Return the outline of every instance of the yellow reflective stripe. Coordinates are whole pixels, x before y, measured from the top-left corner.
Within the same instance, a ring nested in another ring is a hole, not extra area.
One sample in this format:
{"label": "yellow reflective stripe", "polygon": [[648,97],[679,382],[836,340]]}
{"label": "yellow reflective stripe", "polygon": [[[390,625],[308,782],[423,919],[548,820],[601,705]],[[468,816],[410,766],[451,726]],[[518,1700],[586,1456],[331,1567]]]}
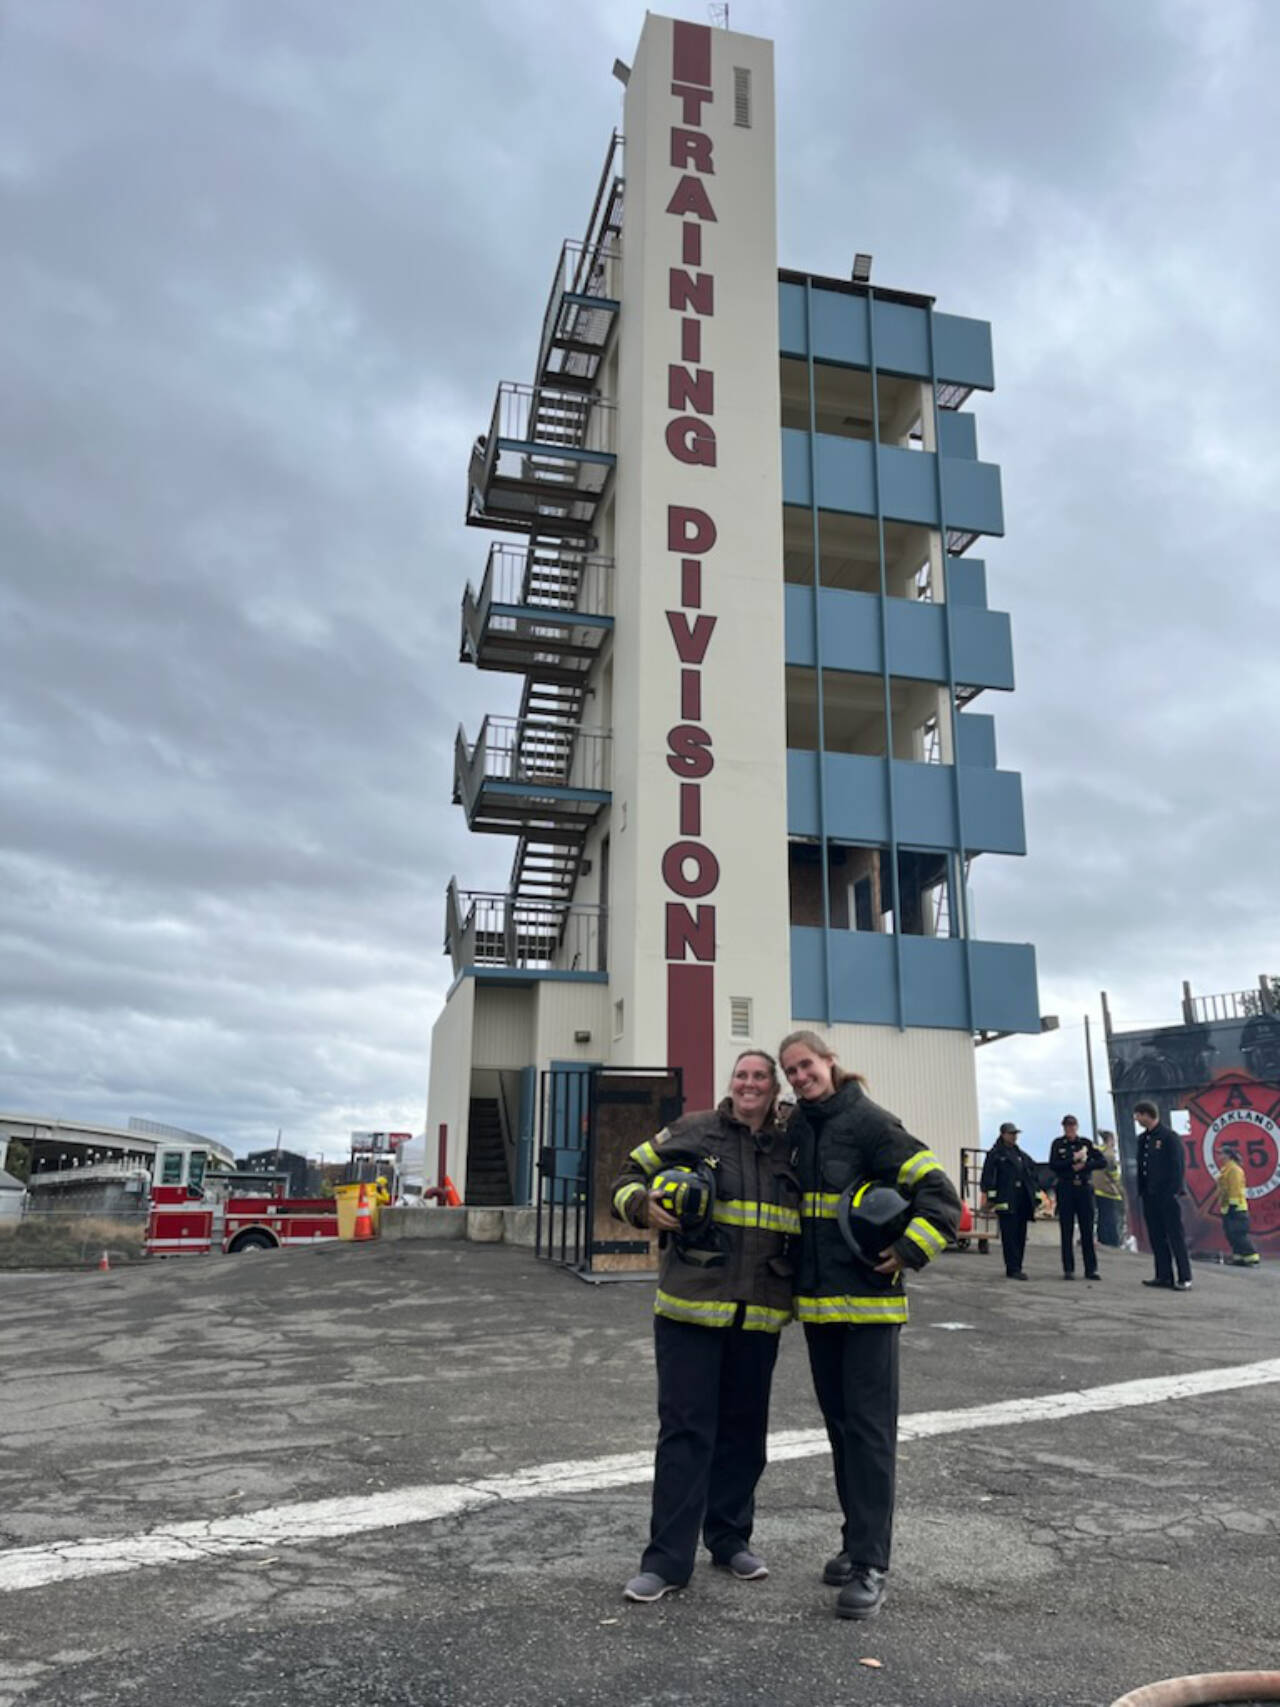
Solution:
{"label": "yellow reflective stripe", "polygon": [[792,1320],[792,1312],[788,1310],[781,1310],[758,1305],[747,1305],[744,1314],[743,1329],[777,1333]]}
{"label": "yellow reflective stripe", "polygon": [[915,1154],[902,1164],[898,1172],[897,1181],[899,1186],[914,1184],[926,1173],[936,1170],[941,1171],[941,1165],[935,1154],[927,1149]]}
{"label": "yellow reflective stripe", "polygon": [[797,1296],[794,1302],[795,1315],[800,1322],[816,1325],[868,1325],[905,1323],[908,1319],[908,1300],[903,1292],[889,1295],[873,1296],[835,1295],[827,1297]]}
{"label": "yellow reflective stripe", "polygon": [[731,1324],[737,1306],[735,1302],[715,1300],[698,1301],[681,1298],[658,1289],[655,1300],[655,1312],[669,1318],[709,1326],[725,1326]]}
{"label": "yellow reflective stripe", "polygon": [[716,1201],[713,1210],[713,1221],[727,1225],[797,1234],[801,1231],[798,1211],[778,1205],[747,1200]]}
{"label": "yellow reflective stripe", "polygon": [[946,1239],[932,1224],[922,1218],[917,1217],[911,1221],[905,1231],[905,1236],[921,1249],[931,1259],[946,1249]]}
{"label": "yellow reflective stripe", "polygon": [[623,1219],[627,1219],[625,1211],[625,1206],[637,1192],[645,1196],[645,1187],[637,1181],[625,1183],[615,1194],[613,1200],[613,1207]]}
{"label": "yellow reflective stripe", "polygon": [[826,1218],[835,1218],[840,1198],[839,1193],[805,1193],[802,1198],[800,1216],[811,1219]]}
{"label": "yellow reflective stripe", "polygon": [[630,1153],[629,1160],[637,1164],[648,1175],[652,1175],[662,1167],[662,1159],[655,1147],[654,1142],[646,1141]]}

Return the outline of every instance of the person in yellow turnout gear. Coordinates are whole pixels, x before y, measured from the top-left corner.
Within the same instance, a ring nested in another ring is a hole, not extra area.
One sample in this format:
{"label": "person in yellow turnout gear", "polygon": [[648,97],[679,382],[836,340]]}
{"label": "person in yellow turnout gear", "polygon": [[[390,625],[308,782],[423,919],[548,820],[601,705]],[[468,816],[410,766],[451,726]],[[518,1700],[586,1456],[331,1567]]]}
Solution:
{"label": "person in yellow turnout gear", "polygon": [[1221,1147],[1223,1160],[1216,1184],[1218,1206],[1222,1215],[1224,1232],[1233,1252],[1232,1263],[1236,1266],[1251,1267],[1260,1266],[1260,1257],[1252,1242],[1248,1208],[1247,1186],[1237,1144],[1232,1141],[1224,1141]]}
{"label": "person in yellow turnout gear", "polygon": [[613,1188],[613,1214],[634,1226],[660,1229],[660,1264],[654,1324],[660,1430],[656,1453],[649,1543],[623,1594],[632,1601],[653,1602],[687,1584],[693,1572],[700,1532],[715,1564],[743,1582],[767,1577],[767,1566],[751,1548],[755,1489],[765,1466],[769,1400],[781,1329],[792,1317],[792,1248],[800,1232],[798,1181],[791,1164],[791,1143],[776,1121],[779,1084],[774,1059],[761,1050],[740,1053],[732,1069],[728,1096],[713,1110],[687,1114],[631,1152]]}

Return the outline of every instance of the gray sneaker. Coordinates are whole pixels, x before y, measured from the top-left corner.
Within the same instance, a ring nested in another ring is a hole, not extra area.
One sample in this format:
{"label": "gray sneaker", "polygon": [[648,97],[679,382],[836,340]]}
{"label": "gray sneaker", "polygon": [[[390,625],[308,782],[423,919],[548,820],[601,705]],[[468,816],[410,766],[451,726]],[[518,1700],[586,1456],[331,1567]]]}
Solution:
{"label": "gray sneaker", "polygon": [[651,1603],[670,1593],[679,1591],[684,1585],[670,1582],[653,1572],[643,1572],[630,1579],[624,1587],[624,1597],[634,1602]]}
{"label": "gray sneaker", "polygon": [[716,1568],[727,1570],[737,1579],[745,1581],[762,1579],[768,1576],[768,1569],[763,1560],[749,1550],[742,1549],[727,1560],[712,1560]]}

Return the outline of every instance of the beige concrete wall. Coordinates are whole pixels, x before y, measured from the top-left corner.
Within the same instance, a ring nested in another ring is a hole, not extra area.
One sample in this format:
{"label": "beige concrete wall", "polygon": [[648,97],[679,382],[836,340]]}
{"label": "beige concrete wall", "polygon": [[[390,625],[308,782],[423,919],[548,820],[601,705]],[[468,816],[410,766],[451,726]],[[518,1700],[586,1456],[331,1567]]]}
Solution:
{"label": "beige concrete wall", "polygon": [[[789,982],[774,140],[772,48],[765,40],[711,30],[711,99],[691,125],[672,86],[672,21],[648,15],[626,97],[627,184],[619,354],[619,462],[615,516],[614,765],[612,997],[624,1001],[624,1030],[611,1049],[614,1060],[656,1064],[667,1060],[666,908],[682,899],[663,878],[663,853],[681,840],[697,840],[714,854],[720,872],[714,891],[683,902],[717,909],[714,973],[715,1084],[723,1083],[735,1045],[727,1027],[730,997],[751,997],[761,1036],[784,1027]],[[683,723],[706,730],[715,767],[699,782],[701,825],[697,836],[681,831],[681,777],[670,767],[669,731]],[[701,554],[700,603],[692,604],[668,536],[669,506],[700,509],[716,523],[716,544]],[[686,625],[711,617],[716,624],[699,663],[701,706],[695,716],[682,701],[682,669],[667,612]],[[715,465],[692,465],[675,457],[666,438],[670,422],[692,418],[715,431]],[[714,375],[714,414],[669,404],[669,369],[673,364]],[[671,269],[713,278],[714,313],[670,307]],[[698,132],[711,142],[711,173],[672,165],[673,128]],[[714,221],[667,209],[684,178],[695,178],[710,200]],[[750,71],[751,128],[734,124],[734,69]],[[698,323],[698,360],[686,359],[683,325]],[[686,265],[684,232],[696,226],[701,259]]]}
{"label": "beige concrete wall", "polygon": [[498,1068],[522,1068],[533,1060],[536,989],[531,986],[514,987],[489,985],[473,979],[467,981],[476,985],[472,1053],[472,1060],[475,1067]]}
{"label": "beige concrete wall", "polygon": [[439,1126],[442,1122],[448,1126],[448,1172],[461,1193],[466,1179],[466,1151],[475,1010],[475,979],[463,977],[455,984],[432,1030],[426,1121],[426,1151],[429,1167],[434,1170]]}

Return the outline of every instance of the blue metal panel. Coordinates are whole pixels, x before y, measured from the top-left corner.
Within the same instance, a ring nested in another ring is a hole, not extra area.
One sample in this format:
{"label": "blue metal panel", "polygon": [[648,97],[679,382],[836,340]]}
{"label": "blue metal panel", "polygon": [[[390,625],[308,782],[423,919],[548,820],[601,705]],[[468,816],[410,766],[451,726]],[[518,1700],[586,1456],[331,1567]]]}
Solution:
{"label": "blue metal panel", "polygon": [[962,605],[986,609],[987,604],[986,566],[984,561],[976,558],[948,556],[946,562],[946,580],[947,600],[954,607]]}
{"label": "blue metal panel", "polygon": [[808,352],[805,329],[805,291],[802,285],[781,282],[779,289],[779,324],[780,350],[783,355],[804,358]]}
{"label": "blue metal panel", "polygon": [[880,487],[882,512],[886,519],[916,523],[932,527],[939,525],[933,454],[890,446],[880,446]]}
{"label": "blue metal panel", "polygon": [[958,940],[917,936],[902,936],[901,945],[905,1019],[909,1026],[970,1030],[964,943]]}
{"label": "blue metal panel", "polygon": [[937,416],[939,449],[944,456],[978,460],[976,419],[972,414],[950,410],[940,410]]}
{"label": "blue metal panel", "polygon": [[877,370],[925,378],[930,372],[927,310],[921,307],[877,299],[874,303],[874,332]]}
{"label": "blue metal panel", "polygon": [[795,1019],[827,1023],[825,983],[824,936],[828,935],[819,927],[793,927],[790,931],[791,1011]]}
{"label": "blue metal panel", "polygon": [[998,465],[966,461],[958,458],[943,458],[943,477],[945,484],[946,521],[948,530],[971,531],[1003,536],[1004,528],[1000,472]]}
{"label": "blue metal panel", "polygon": [[530,1204],[533,1199],[533,1174],[537,1119],[537,1069],[531,1065],[521,1069],[519,1117],[519,1128],[516,1146],[516,1178],[514,1188],[514,1200],[517,1205]]}
{"label": "blue metal panel", "polygon": [[1032,945],[974,941],[970,945],[973,986],[973,1027],[980,1030],[1038,1033],[1040,1029],[1035,951]]}
{"label": "blue metal panel", "polygon": [[810,838],[821,836],[821,818],[819,804],[818,753],[810,751],[787,749],[787,819],[788,835]]}
{"label": "blue metal panel", "polygon": [[975,767],[965,767],[963,774],[965,807],[966,853],[989,852],[1023,855],[1026,851],[1025,825],[1020,773]]}
{"label": "blue metal panel", "polygon": [[954,678],[960,684],[1010,691],[1015,687],[1010,620],[1007,614],[960,606],[951,610]]}
{"label": "blue metal panel", "polygon": [[813,619],[813,589],[786,583],[784,589],[784,635],[785,661],[787,665],[812,668],[816,666],[816,641]]}
{"label": "blue metal panel", "polygon": [[809,510],[812,502],[809,457],[809,434],[801,429],[783,428],[782,433],[782,485],[784,505],[794,505]]}
{"label": "blue metal panel", "polygon": [[990,324],[983,321],[935,312],[933,319],[936,378],[939,382],[965,385],[984,390],[992,390],[995,384]]}
{"label": "blue metal panel", "polygon": [[[897,1024],[896,962],[895,940],[892,936],[866,932],[833,931],[828,933],[832,980],[832,1023]],[[792,930],[794,964],[796,930]]]}
{"label": "blue metal panel", "polygon": [[[879,596],[832,589],[821,589],[823,669],[878,674],[882,669]],[[809,587],[785,586],[785,661],[790,666],[816,667],[816,649],[814,617],[814,591]]]}
{"label": "blue metal panel", "polygon": [[875,514],[875,486],[871,441],[850,439],[832,435],[817,435],[814,441],[814,460],[817,485],[817,504],[820,509],[865,515]]}
{"label": "blue metal panel", "polygon": [[965,712],[956,716],[956,734],[958,761],[961,765],[994,769],[997,762],[994,717],[985,714]]}
{"label": "blue metal panel", "polygon": [[895,818],[896,837],[898,842],[926,848],[957,849],[958,841],[953,780],[948,766],[909,761],[895,760],[893,764],[896,813]]}
{"label": "blue metal panel", "polygon": [[[889,839],[886,765],[881,758],[827,752],[823,768],[826,790],[827,816],[826,833],[831,840],[885,844]],[[788,751],[788,834],[800,837],[820,834],[817,807],[817,754]],[[812,772],[805,761],[812,761]]]}
{"label": "blue metal panel", "polygon": [[945,683],[947,677],[945,642],[945,613],[941,606],[927,601],[914,601],[890,597],[885,604],[891,674],[896,677]]}
{"label": "blue metal panel", "polygon": [[812,292],[812,322],[813,356],[817,360],[865,368],[870,367],[870,347],[867,317],[867,299],[862,296],[814,288]]}

